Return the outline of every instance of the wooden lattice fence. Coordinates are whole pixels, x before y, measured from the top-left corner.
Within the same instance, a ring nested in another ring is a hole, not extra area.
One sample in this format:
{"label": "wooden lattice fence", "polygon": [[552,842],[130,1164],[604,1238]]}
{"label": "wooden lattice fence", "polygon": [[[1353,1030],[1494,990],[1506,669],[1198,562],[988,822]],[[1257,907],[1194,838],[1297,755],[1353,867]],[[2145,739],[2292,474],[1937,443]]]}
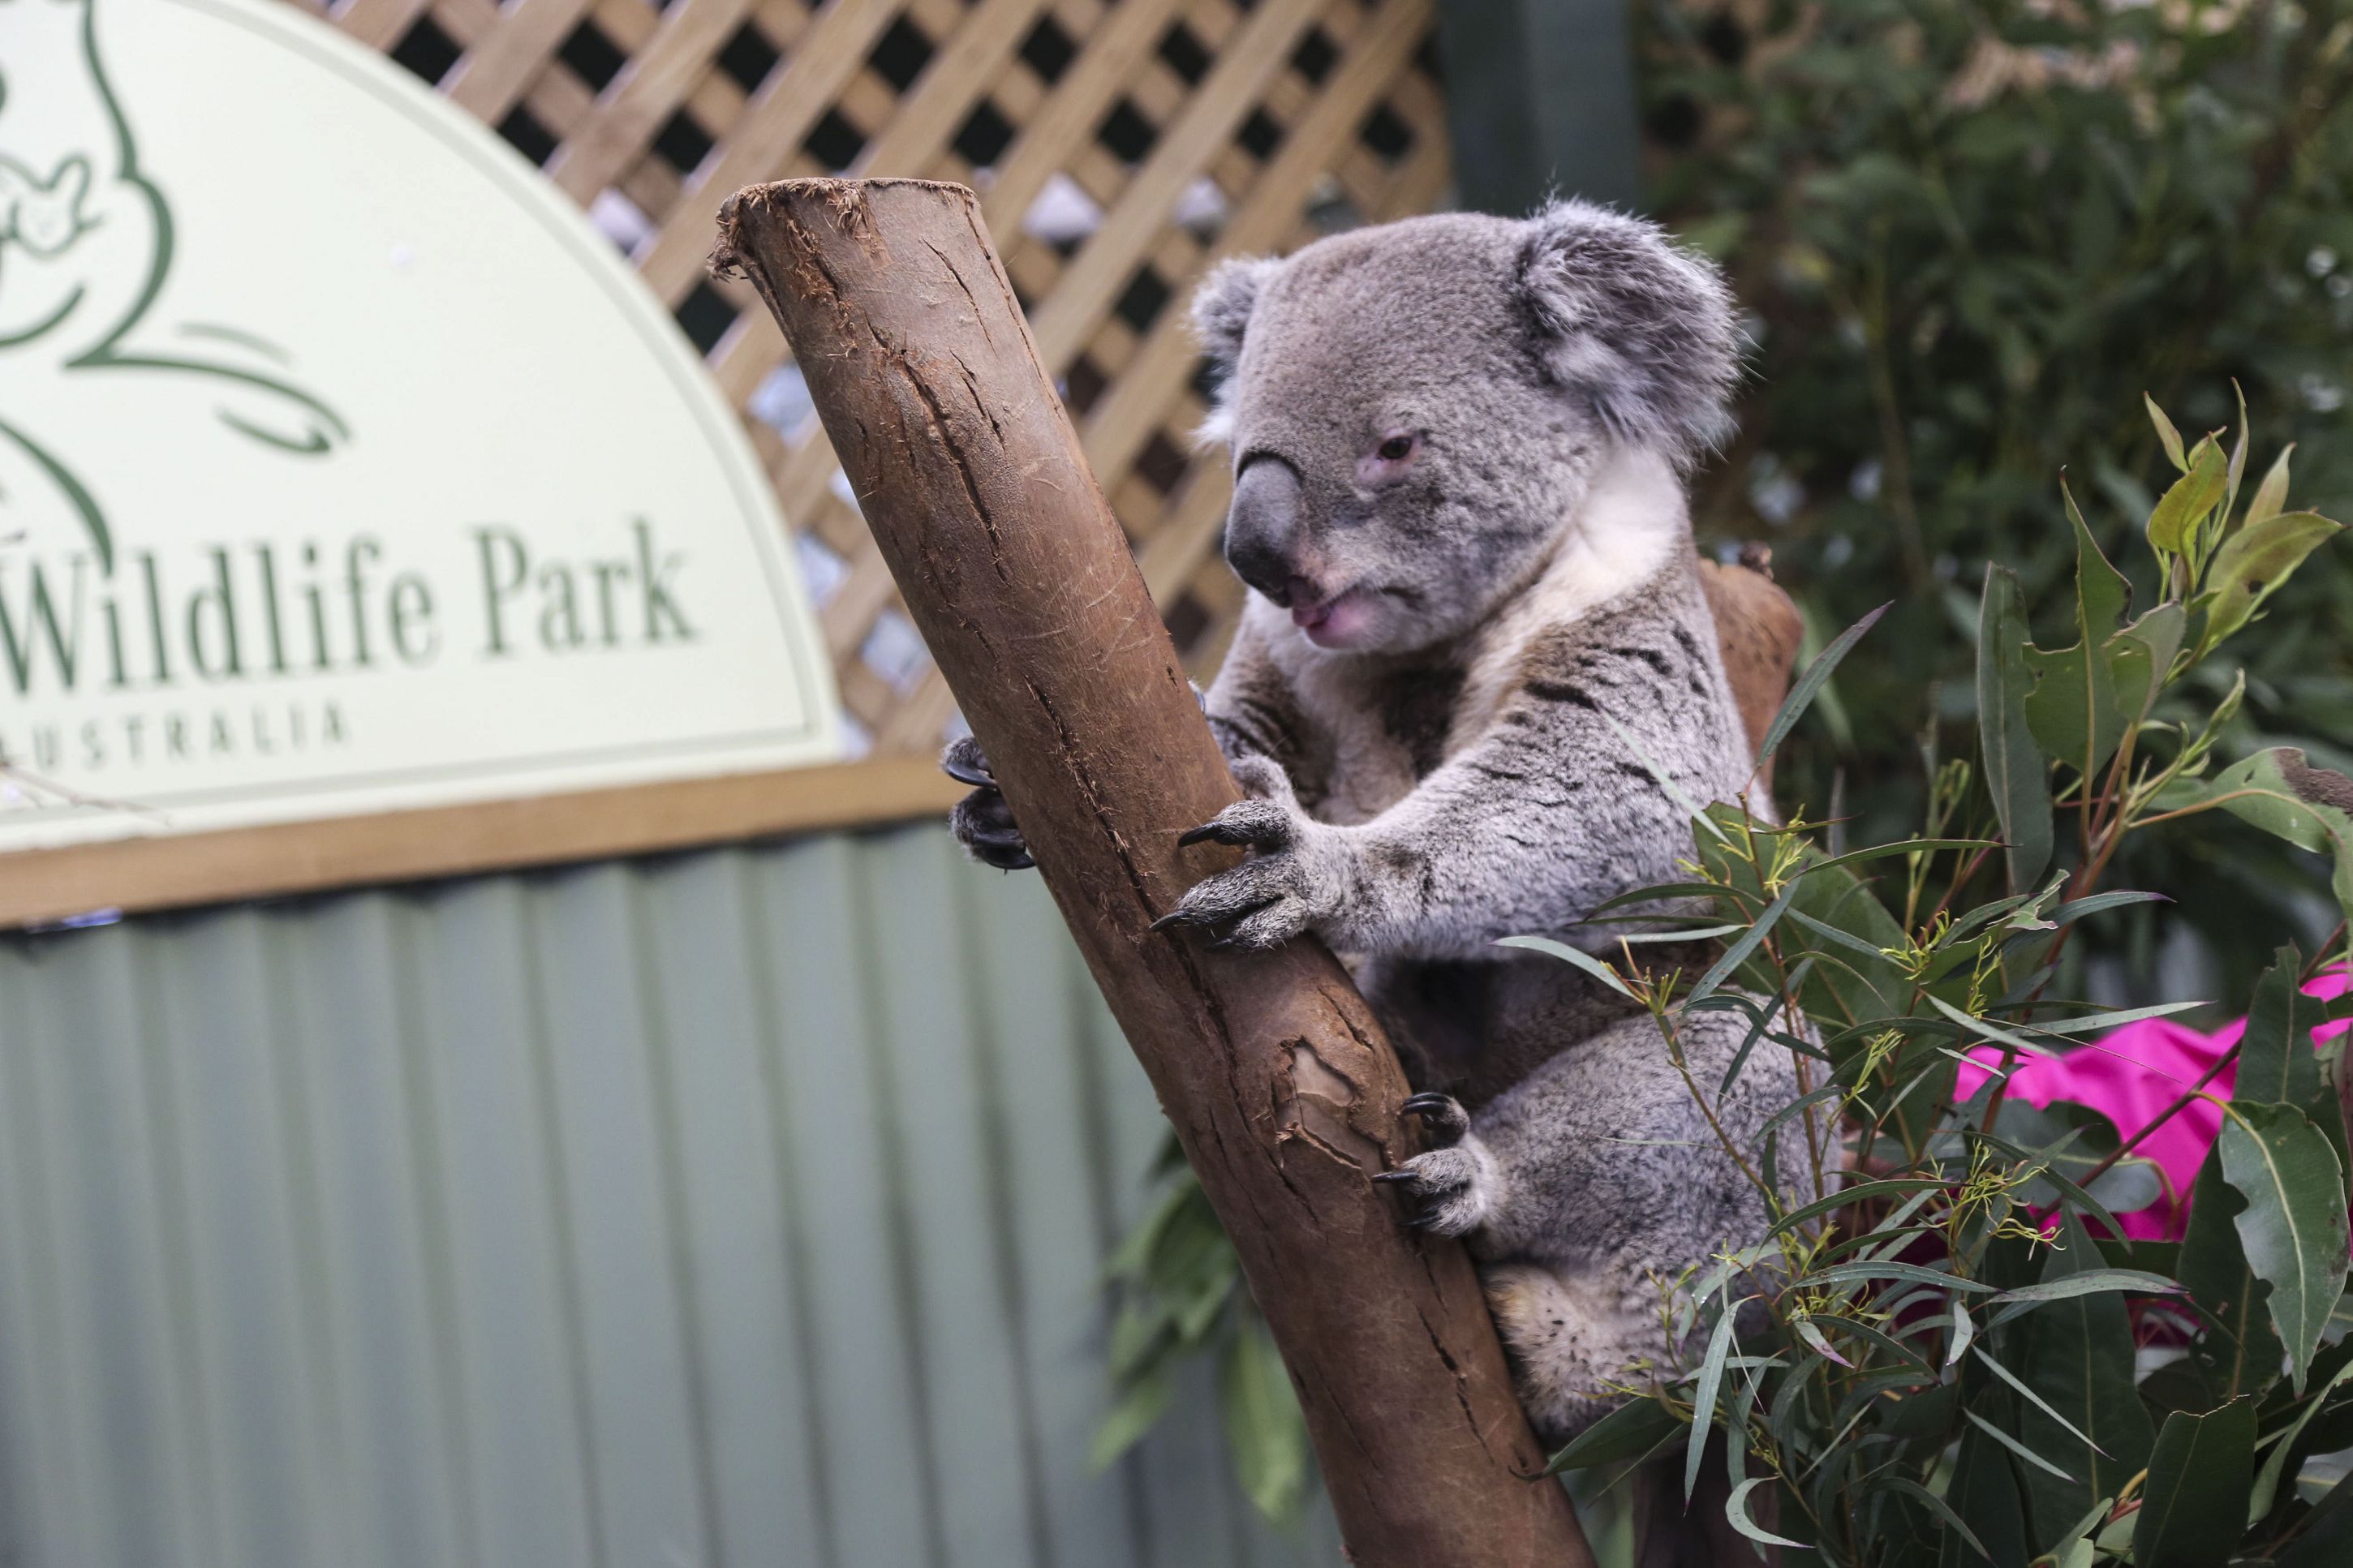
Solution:
{"label": "wooden lattice fence", "polygon": [[1190,661],[1215,664],[1240,595],[1216,554],[1229,484],[1222,462],[1196,455],[1188,439],[1203,411],[1200,368],[1181,307],[1195,279],[1219,256],[1285,249],[1333,229],[1429,209],[1450,179],[1430,0],[347,0],[314,10],[437,86],[534,161],[628,252],[740,409],[796,530],[849,715],[880,753],[930,751],[952,718],[952,702],[902,611],[775,327],[743,283],[712,283],[702,270],[720,200],[755,181],[838,172],[960,180],[983,191],[988,224],[1157,602]]}

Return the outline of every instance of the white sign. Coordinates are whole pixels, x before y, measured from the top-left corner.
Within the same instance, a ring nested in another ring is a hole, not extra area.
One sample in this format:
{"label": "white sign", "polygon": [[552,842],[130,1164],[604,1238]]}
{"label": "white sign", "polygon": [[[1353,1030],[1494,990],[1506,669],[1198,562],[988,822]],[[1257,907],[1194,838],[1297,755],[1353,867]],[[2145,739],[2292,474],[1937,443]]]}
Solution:
{"label": "white sign", "polygon": [[0,756],[50,787],[13,786],[0,813],[0,848],[315,817],[797,764],[839,754],[829,669],[771,491],[742,431],[681,334],[607,241],[506,144],[385,59],[271,0],[0,0]]}

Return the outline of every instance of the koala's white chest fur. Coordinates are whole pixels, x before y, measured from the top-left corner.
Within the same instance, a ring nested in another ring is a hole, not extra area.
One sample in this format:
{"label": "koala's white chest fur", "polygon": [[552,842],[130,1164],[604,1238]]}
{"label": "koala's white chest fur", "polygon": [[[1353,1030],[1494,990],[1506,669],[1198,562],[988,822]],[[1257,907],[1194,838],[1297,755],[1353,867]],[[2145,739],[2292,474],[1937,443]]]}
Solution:
{"label": "koala's white chest fur", "polygon": [[1282,611],[1255,595],[1246,613],[1320,742],[1314,815],[1345,826],[1371,821],[1404,799],[1434,767],[1487,737],[1526,674],[1532,643],[1567,629],[1662,570],[1675,551],[1688,548],[1689,523],[1683,489],[1668,462],[1650,451],[1622,451],[1601,467],[1579,508],[1527,584],[1504,602],[1493,617],[1458,645],[1418,656],[1377,658],[1319,649],[1292,627]]}

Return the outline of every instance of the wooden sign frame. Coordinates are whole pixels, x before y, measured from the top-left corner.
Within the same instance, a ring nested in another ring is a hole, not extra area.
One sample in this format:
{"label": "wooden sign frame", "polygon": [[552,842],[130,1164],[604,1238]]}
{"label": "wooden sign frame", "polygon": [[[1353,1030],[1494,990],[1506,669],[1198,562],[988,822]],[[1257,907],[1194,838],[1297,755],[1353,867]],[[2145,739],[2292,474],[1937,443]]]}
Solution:
{"label": "wooden sign frame", "polygon": [[891,758],[171,836],[148,836],[0,854],[0,928],[37,927],[100,912],[134,913],[237,900],[308,893],[353,885],[411,881],[698,847],[815,831],[875,826],[944,814],[961,790],[927,758]]}

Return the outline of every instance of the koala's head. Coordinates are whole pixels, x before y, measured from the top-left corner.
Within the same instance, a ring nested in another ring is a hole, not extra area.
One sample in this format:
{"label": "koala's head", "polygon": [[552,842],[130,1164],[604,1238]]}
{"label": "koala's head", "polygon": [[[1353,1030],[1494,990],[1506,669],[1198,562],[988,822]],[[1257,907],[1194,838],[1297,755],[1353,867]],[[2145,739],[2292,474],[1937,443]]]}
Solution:
{"label": "koala's head", "polygon": [[1524,222],[1467,214],[1424,217],[1330,237],[1284,259],[1229,260],[1208,275],[1193,304],[1194,323],[1224,381],[1204,437],[1229,445],[1237,473],[1225,552],[1236,573],[1322,647],[1362,651],[1406,651],[1440,643],[1473,626],[1527,576],[1574,514],[1601,457],[1614,445],[1649,448],[1684,467],[1723,437],[1738,355],[1729,297],[1713,266],[1674,247],[1656,226],[1579,203],[1561,203]]}

